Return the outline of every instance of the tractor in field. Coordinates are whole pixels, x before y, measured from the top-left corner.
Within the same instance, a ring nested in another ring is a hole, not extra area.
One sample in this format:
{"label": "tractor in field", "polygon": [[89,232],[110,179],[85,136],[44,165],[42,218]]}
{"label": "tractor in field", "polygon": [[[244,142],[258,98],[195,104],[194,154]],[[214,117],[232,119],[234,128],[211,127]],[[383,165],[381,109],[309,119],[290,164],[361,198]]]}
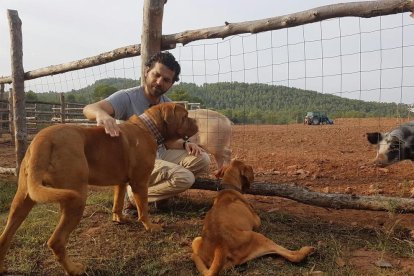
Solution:
{"label": "tractor in field", "polygon": [[326,113],[318,111],[314,112],[307,112],[307,113],[304,119],[304,124],[308,125],[312,125],[329,124],[329,125],[333,124],[333,120],[329,119]]}

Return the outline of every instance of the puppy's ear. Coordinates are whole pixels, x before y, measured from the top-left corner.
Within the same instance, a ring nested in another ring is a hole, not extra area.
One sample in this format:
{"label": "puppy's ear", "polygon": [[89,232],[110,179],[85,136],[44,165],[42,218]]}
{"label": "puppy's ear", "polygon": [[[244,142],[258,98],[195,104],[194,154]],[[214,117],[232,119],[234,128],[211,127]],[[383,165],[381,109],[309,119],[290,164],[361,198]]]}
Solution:
{"label": "puppy's ear", "polygon": [[229,165],[224,165],[215,173],[215,177],[217,178],[221,178],[223,177],[225,172],[229,167]]}
{"label": "puppy's ear", "polygon": [[254,174],[252,166],[248,165],[246,165],[243,167],[242,174],[249,182],[253,182],[254,180]]}

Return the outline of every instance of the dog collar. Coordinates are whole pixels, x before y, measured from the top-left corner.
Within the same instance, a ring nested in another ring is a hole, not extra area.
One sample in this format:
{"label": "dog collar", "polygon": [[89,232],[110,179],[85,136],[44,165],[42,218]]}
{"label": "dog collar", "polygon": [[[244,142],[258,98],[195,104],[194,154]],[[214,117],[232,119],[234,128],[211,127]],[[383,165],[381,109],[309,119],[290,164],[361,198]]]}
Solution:
{"label": "dog collar", "polygon": [[152,133],[156,140],[158,145],[159,145],[163,144],[164,140],[165,140],[159,131],[156,126],[150,118],[144,113],[138,116],[141,118],[145,124],[146,124],[150,131]]}
{"label": "dog collar", "polygon": [[230,184],[223,183],[219,183],[218,186],[218,190],[234,190],[239,192],[242,193],[242,190],[234,185]]}

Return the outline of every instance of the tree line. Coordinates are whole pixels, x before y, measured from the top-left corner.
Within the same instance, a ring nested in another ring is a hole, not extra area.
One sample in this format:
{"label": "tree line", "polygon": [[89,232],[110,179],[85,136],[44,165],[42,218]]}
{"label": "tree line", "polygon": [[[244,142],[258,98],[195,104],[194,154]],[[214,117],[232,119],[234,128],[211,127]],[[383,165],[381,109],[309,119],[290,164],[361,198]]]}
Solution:
{"label": "tree line", "polygon": [[[296,88],[277,85],[262,84],[258,83],[221,82],[217,83],[199,85],[192,83],[180,83],[173,86],[167,95],[173,100],[196,102],[201,103],[201,107],[216,110],[226,115],[236,124],[284,124],[302,122],[307,111],[325,111],[331,119],[342,118],[387,117],[408,117],[410,108],[407,104],[387,103],[349,99],[334,95]],[[86,104],[103,99],[119,90],[137,86],[140,82],[136,80],[120,78],[109,78],[97,81],[93,84],[78,90],[73,90],[65,93],[66,101]],[[52,91],[48,93],[36,93],[30,91],[26,93],[28,101],[35,100],[58,102],[59,93]]]}

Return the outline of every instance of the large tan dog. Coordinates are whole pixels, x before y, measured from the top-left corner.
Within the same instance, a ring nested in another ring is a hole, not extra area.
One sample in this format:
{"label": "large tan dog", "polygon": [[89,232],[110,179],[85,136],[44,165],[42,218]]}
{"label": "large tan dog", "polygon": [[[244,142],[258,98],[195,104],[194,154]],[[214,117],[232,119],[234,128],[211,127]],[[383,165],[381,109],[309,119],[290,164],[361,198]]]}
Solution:
{"label": "large tan dog", "polygon": [[157,105],[149,109],[141,116],[133,116],[125,123],[120,125],[121,133],[119,137],[111,137],[105,133],[103,127],[86,127],[70,125],[59,125],[49,127],[39,132],[33,140],[24,157],[19,174],[18,189],[11,206],[7,224],[0,238],[0,274],[6,271],[4,263],[5,256],[13,236],[18,228],[36,203],[55,202],[60,203],[61,213],[60,221],[53,234],[48,241],[48,245],[54,253],[68,275],[81,275],[86,271],[83,264],[73,262],[67,255],[65,247],[71,233],[79,223],[86,203],[88,184],[105,186],[114,184],[113,220],[117,222],[123,222],[127,220],[121,215],[127,182],[132,188],[139,215],[139,219],[147,230],[161,230],[161,226],[150,222],[148,215],[147,193],[149,176],[153,168],[156,156],[157,144],[155,137],[167,140],[188,137],[194,135],[198,130],[195,120],[188,117],[188,113],[184,107],[171,103]]}
{"label": "large tan dog", "polygon": [[192,243],[192,258],[198,269],[204,276],[209,276],[218,275],[221,271],[246,262],[258,257],[269,254],[277,254],[292,262],[300,262],[316,249],[312,247],[306,246],[297,251],[291,251],[275,243],[261,234],[252,230],[260,226],[260,219],[251,206],[240,192],[249,188],[250,182],[254,180],[252,167],[244,164],[241,160],[232,160],[229,166],[224,166],[216,176],[223,177],[221,186],[224,190],[220,191],[214,201],[213,207],[208,212],[205,219],[201,237],[196,237]]}
{"label": "large tan dog", "polygon": [[230,146],[231,138],[231,121],[224,115],[215,111],[206,109],[198,109],[194,110],[189,110],[189,117],[196,119],[199,130],[196,135],[192,136],[189,140],[203,148],[209,153],[213,155],[216,161],[218,169],[219,169],[223,166],[221,165],[230,163],[231,155],[231,150]]}

